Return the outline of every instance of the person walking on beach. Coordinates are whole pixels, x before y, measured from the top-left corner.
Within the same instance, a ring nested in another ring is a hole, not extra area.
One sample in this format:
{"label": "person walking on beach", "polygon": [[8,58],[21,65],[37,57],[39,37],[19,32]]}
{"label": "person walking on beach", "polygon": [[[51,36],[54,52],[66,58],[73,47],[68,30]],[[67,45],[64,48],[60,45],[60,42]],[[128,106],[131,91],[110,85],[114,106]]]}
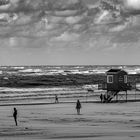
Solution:
{"label": "person walking on beach", "polygon": [[80,115],[81,104],[79,100],[78,99],[76,104],[77,114]]}
{"label": "person walking on beach", "polygon": [[14,110],[13,115],[16,126],[18,125],[17,122],[17,109],[15,107]]}
{"label": "person walking on beach", "polygon": [[103,94],[101,94],[100,96],[101,104],[103,101]]}
{"label": "person walking on beach", "polygon": [[55,95],[55,103],[56,103],[60,102],[58,101],[58,97],[59,96]]}

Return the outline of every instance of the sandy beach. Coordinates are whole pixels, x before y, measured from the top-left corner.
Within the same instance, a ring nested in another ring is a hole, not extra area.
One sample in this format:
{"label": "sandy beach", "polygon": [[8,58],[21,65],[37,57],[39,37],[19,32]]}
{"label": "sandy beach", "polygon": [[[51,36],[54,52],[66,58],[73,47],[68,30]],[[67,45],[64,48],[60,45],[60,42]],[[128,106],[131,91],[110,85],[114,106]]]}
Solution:
{"label": "sandy beach", "polygon": [[[133,139],[134,140],[138,140],[140,136],[140,108],[139,110],[140,103],[114,103],[109,104],[91,103],[82,103],[81,115],[76,115],[75,104],[73,103],[67,103],[63,104],[58,104],[40,105],[18,106],[0,106],[0,140],[21,140],[25,139],[30,140],[34,139],[39,140],[47,139],[47,140],[51,139],[58,140],[62,139],[67,140],[94,140],[92,139],[101,140],[129,140]],[[14,121],[12,115],[13,107],[16,107],[18,111],[18,126],[15,126]]]}

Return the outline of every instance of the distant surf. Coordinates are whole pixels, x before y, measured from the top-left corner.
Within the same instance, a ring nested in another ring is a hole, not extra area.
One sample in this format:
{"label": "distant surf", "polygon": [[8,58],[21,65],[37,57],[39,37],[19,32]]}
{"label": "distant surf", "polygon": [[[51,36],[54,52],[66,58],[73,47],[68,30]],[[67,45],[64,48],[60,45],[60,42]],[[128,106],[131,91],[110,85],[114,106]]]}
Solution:
{"label": "distant surf", "polygon": [[96,66],[92,65],[80,66],[76,65],[78,66],[1,66],[0,69],[0,73],[1,75],[6,74],[24,75],[58,75],[77,74],[89,75],[96,74],[105,74],[105,72],[111,68],[121,68],[128,72],[128,74],[139,74],[140,72],[140,66],[134,65],[136,66],[111,66],[113,65],[107,66]]}

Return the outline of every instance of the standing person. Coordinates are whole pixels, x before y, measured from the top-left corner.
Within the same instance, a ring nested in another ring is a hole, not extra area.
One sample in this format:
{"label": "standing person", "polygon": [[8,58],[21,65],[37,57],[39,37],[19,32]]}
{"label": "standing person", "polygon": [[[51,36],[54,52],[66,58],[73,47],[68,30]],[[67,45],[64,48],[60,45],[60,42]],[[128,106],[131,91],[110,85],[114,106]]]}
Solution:
{"label": "standing person", "polygon": [[60,102],[58,101],[58,97],[59,96],[55,95],[55,103],[56,103]]}
{"label": "standing person", "polygon": [[13,116],[15,121],[16,127],[18,125],[17,122],[17,110],[18,109],[14,108]]}
{"label": "standing person", "polygon": [[78,99],[76,104],[77,114],[80,115],[81,104],[79,100]]}
{"label": "standing person", "polygon": [[101,104],[103,101],[103,94],[101,94],[100,96]]}

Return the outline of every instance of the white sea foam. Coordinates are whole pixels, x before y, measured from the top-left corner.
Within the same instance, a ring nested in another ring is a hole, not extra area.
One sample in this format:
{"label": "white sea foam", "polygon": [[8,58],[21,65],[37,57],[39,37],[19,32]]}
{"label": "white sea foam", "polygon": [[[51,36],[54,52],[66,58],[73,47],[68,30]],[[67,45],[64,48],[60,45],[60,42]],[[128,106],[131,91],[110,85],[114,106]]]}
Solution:
{"label": "white sea foam", "polygon": [[55,87],[49,88],[12,88],[4,87],[0,87],[0,91],[9,92],[34,92],[47,91],[56,91],[63,90],[67,90],[70,88],[66,88],[58,87],[60,88]]}
{"label": "white sea foam", "polygon": [[78,66],[74,67],[74,69],[80,69],[85,67],[83,66]]}
{"label": "white sea foam", "polygon": [[10,75],[14,74],[18,74],[16,73],[18,72],[14,71],[9,72],[11,71],[7,72],[6,73]]}
{"label": "white sea foam", "polygon": [[27,75],[58,75],[62,74],[60,75],[74,74],[81,74],[85,75],[98,74],[105,74],[107,70],[74,70],[76,69],[70,70],[48,70],[43,72],[42,70],[42,72],[35,70],[27,69],[29,70],[18,71],[21,72],[22,72],[26,74]]}
{"label": "white sea foam", "polygon": [[45,75],[57,75],[65,72],[63,71],[65,70],[48,70],[50,71],[46,71]]}
{"label": "white sea foam", "polygon": [[19,72],[26,73],[39,73],[43,71],[40,69],[25,69],[23,70],[19,70]]}
{"label": "white sea foam", "polygon": [[88,90],[89,89],[95,90],[96,89],[97,91],[98,87],[98,84],[94,84],[90,85],[85,85],[81,88]]}
{"label": "white sea foam", "polygon": [[0,71],[0,74],[3,74],[3,71]]}
{"label": "white sea foam", "polygon": [[128,72],[128,74],[139,74],[140,73],[140,69],[136,69],[138,68],[134,69],[125,69],[126,72]]}
{"label": "white sea foam", "polygon": [[11,67],[11,68],[17,70],[21,70],[25,68],[23,67]]}
{"label": "white sea foam", "polygon": [[96,69],[95,70],[91,70],[89,71],[91,75],[92,74],[105,74],[107,70],[107,69],[100,70]]}
{"label": "white sea foam", "polygon": [[7,77],[2,78],[5,80],[9,80],[9,78]]}
{"label": "white sea foam", "polygon": [[8,68],[4,66],[0,66],[0,69],[6,69]]}

